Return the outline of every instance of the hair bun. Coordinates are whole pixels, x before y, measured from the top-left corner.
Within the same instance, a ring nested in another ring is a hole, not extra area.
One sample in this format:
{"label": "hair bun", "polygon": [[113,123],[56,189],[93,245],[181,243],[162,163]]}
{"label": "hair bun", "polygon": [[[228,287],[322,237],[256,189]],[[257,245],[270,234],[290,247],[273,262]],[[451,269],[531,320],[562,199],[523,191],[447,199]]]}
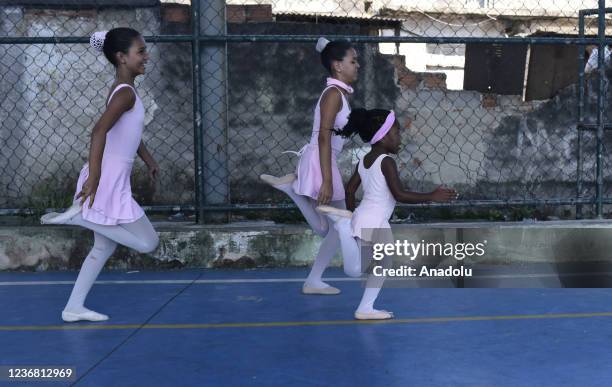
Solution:
{"label": "hair bun", "polygon": [[108,31],[97,31],[92,34],[90,38],[90,46],[96,50],[96,51],[101,52],[103,51],[104,42]]}
{"label": "hair bun", "polygon": [[316,51],[320,53],[321,53],[330,42],[329,40],[323,37],[320,37],[317,42],[316,47]]}

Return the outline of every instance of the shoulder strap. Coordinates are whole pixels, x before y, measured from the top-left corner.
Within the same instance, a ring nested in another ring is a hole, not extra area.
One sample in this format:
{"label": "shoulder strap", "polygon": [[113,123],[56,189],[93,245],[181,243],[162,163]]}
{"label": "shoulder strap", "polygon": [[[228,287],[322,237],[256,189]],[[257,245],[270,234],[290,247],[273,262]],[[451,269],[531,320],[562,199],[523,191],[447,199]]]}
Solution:
{"label": "shoulder strap", "polygon": [[385,158],[389,156],[388,154],[383,154],[381,155],[380,155],[374,163],[374,164],[378,163],[378,167],[377,170],[379,170],[382,174],[382,162]]}
{"label": "shoulder strap", "polygon": [[334,85],[329,85],[323,90],[318,100],[317,105],[318,106],[320,106],[321,98],[322,100],[323,95],[328,89],[333,88],[337,89],[340,94],[341,98],[342,104],[340,111],[345,107],[348,103],[344,94],[340,88]]}
{"label": "shoulder strap", "polygon": [[109,97],[107,102],[106,105],[107,105],[107,107],[115,93],[122,88],[126,87],[126,86],[132,89],[136,95],[135,89],[130,85],[128,84],[119,84],[113,91]]}
{"label": "shoulder strap", "polygon": [[382,163],[382,159],[383,161],[385,157],[391,157],[387,154],[385,153],[381,155],[378,158],[380,163]]}

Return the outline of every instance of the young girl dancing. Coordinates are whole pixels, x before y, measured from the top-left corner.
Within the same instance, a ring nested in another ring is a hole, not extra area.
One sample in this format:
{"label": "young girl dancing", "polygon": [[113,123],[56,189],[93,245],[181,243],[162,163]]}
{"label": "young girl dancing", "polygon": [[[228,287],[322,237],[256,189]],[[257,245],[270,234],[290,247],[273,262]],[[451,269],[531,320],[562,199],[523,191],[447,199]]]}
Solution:
{"label": "young girl dancing", "polygon": [[327,220],[315,210],[316,206],[328,204],[341,209],[345,208],[345,194],[342,180],[337,164],[337,158],[343,147],[344,138],[334,134],[333,130],[341,129],[347,124],[350,108],[347,95],[354,93],[351,85],[357,78],[359,66],[356,51],[348,41],[329,41],[324,38],[320,38],[315,49],[321,54],[321,62],[330,75],[326,85],[315,107],[313,129],[310,141],[298,152],[294,152],[300,157],[296,172],[279,178],[271,175],[260,175],[263,181],[284,192],[293,200],[314,232],[324,238],[310,273],[301,289],[304,294],[339,294],[340,290],[327,284],[322,281],[322,274],[338,249],[340,244],[336,230],[329,226]]}
{"label": "young girl dancing", "polygon": [[81,321],[105,321],[108,316],[85,308],[84,303],[87,295],[98,275],[119,243],[143,253],[150,253],[158,246],[158,236],[141,208],[132,197],[130,177],[135,155],[139,155],[148,167],[150,177],[155,180],[159,171],[159,167],[146,148],[140,137],[144,128],[144,106],[134,87],[134,78],[145,73],[145,65],[149,58],[144,41],[140,33],[130,28],[117,28],[106,32],[95,32],[90,39],[91,46],[103,54],[115,68],[116,78],[106,102],[106,109],[92,130],[89,160],[80,172],[73,204],[66,212],[45,214],[41,219],[42,224],[68,224],[81,226],[94,231],[94,245],[84,261],[67,304],[62,313],[62,319],[67,322]]}
{"label": "young girl dancing", "polygon": [[[352,277],[360,277],[364,269],[360,253],[363,246],[366,251],[365,257],[372,257],[371,244],[376,243],[393,243],[389,220],[394,210],[396,201],[404,203],[443,202],[458,198],[454,189],[439,187],[431,193],[419,193],[403,190],[395,160],[388,154],[397,154],[400,149],[400,139],[399,126],[393,111],[378,109],[369,110],[355,109],[350,115],[347,125],[337,133],[346,138],[358,132],[363,141],[371,144],[371,150],[360,161],[346,188],[346,207],[354,212],[329,206],[320,206],[316,209],[327,215],[338,232],[341,245],[345,273]],[[393,318],[393,314],[387,311],[374,309],[374,303],[384,282],[384,276],[377,276],[370,274],[366,282],[366,288],[355,314],[355,319],[386,319]],[[355,210],[355,192],[363,182],[363,198]],[[389,257],[384,257],[382,264],[384,268],[392,264]]]}

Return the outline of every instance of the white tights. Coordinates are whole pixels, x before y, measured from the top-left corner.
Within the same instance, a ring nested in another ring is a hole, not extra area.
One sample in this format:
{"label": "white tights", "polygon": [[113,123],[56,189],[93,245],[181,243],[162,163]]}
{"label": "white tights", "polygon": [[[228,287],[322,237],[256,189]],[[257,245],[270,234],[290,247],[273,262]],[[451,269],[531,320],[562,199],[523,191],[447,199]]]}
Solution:
{"label": "white tights", "polygon": [[143,253],[149,253],[155,250],[159,242],[158,236],[153,227],[145,215],[134,222],[116,225],[100,225],[84,220],[79,213],[66,224],[81,226],[94,231],[94,245],[84,261],[67,304],[64,310],[73,313],[80,313],[84,311],[84,302],[94,282],[108,259],[115,250],[118,244],[123,245]]}
{"label": "white tights", "polygon": [[[298,207],[309,225],[315,233],[323,238],[317,255],[314,261],[313,266],[306,280],[305,285],[309,287],[320,288],[329,286],[322,281],[322,275],[340,246],[340,243],[337,232],[333,227],[329,227],[329,222],[325,216],[316,211],[317,201],[307,196],[297,194],[293,189],[292,183],[274,187],[284,192],[291,198]],[[344,200],[330,202],[331,206],[342,209],[346,209]]]}
{"label": "white tights", "polygon": [[[343,260],[343,267],[346,274],[351,277],[360,277],[368,265],[362,265],[362,257],[361,250],[363,246],[363,242],[358,238],[352,236],[351,220],[348,218],[341,218],[335,223],[333,228],[337,230],[342,252]],[[368,313],[375,311],[373,305],[379,294],[385,280],[385,276],[376,276],[369,273],[366,283],[364,292],[360,303],[357,309],[358,312]],[[385,256],[381,261],[383,268],[389,268],[393,265],[390,257]],[[369,246],[364,249],[364,257],[372,257],[372,250]]]}

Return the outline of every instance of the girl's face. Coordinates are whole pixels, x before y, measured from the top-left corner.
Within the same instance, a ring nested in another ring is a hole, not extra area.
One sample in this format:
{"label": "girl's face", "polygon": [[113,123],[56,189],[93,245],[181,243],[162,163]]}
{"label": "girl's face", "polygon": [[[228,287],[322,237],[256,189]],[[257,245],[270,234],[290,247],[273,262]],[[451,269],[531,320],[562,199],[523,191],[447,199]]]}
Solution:
{"label": "girl's face", "polygon": [[132,44],[129,49],[127,54],[119,53],[120,65],[126,66],[126,67],[132,74],[139,75],[143,75],[145,72],[145,66],[149,59],[149,55],[146,49],[146,46],[143,37],[139,37],[134,39]]}
{"label": "girl's face", "polygon": [[388,152],[394,154],[398,154],[400,150],[401,140],[398,121],[397,122],[397,118],[390,130],[385,136],[383,140],[385,143],[385,147]]}
{"label": "girl's face", "polygon": [[335,61],[334,66],[335,70],[338,77],[343,79],[350,83],[355,82],[358,77],[358,70],[360,66],[358,60],[357,53],[355,49],[351,48],[347,52],[342,61]]}

